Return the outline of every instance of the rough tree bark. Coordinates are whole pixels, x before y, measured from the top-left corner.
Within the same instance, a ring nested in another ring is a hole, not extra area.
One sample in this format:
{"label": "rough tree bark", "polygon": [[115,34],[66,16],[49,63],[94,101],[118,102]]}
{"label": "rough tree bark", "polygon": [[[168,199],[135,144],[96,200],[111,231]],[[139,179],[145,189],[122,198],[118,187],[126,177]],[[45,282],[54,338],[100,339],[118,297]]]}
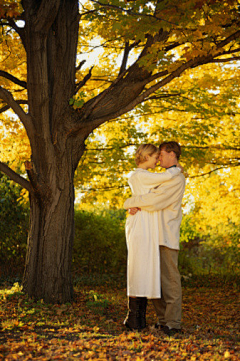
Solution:
{"label": "rough tree bark", "polygon": [[71,110],[68,103],[75,90],[75,63],[77,47],[79,17],[77,0],[56,1],[50,2],[29,1],[23,0],[25,23],[24,33],[22,37],[27,56],[27,82],[29,113],[31,117],[32,128],[27,130],[31,145],[32,152],[31,163],[28,167],[29,180],[31,184],[30,201],[30,227],[25,270],[23,283],[25,291],[31,296],[50,302],[66,302],[72,300],[71,261],[71,256],[74,232],[74,192],[73,179],[75,170],[84,148],[83,137],[78,137],[78,144],[76,148],[75,137],[67,135]]}

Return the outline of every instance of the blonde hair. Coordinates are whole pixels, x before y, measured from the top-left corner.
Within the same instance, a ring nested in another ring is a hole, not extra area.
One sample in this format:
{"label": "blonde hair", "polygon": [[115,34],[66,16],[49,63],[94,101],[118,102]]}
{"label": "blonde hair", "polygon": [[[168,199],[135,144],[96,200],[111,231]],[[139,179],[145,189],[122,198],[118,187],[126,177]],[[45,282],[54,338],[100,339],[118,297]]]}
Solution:
{"label": "blonde hair", "polygon": [[159,150],[155,145],[151,144],[142,144],[137,150],[135,156],[135,161],[136,165],[138,165],[145,162],[147,160],[146,157],[147,155],[151,156],[156,153],[159,153]]}

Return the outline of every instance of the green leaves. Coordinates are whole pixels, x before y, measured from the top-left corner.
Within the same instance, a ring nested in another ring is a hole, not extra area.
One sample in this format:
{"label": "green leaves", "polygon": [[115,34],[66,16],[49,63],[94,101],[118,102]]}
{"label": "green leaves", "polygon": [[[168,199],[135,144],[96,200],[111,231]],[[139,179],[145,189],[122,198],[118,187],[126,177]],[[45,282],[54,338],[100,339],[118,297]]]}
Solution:
{"label": "green leaves", "polygon": [[70,105],[72,105],[74,109],[79,108],[80,108],[84,105],[85,101],[84,98],[85,98],[88,96],[82,91],[78,93],[78,95],[70,99],[69,104]]}
{"label": "green leaves", "polygon": [[104,296],[104,295],[99,294],[95,291],[91,290],[88,295],[89,299],[86,304],[91,310],[93,313],[97,314],[102,315],[107,312],[108,306],[109,308],[110,303]]}
{"label": "green leaves", "polygon": [[1,218],[0,227],[0,262],[2,266],[2,273],[6,266],[9,267],[9,274],[15,275],[23,267],[25,256],[28,226],[28,207],[21,202],[23,198],[21,194],[21,188],[12,181],[11,181],[5,176],[0,173],[0,220]]}

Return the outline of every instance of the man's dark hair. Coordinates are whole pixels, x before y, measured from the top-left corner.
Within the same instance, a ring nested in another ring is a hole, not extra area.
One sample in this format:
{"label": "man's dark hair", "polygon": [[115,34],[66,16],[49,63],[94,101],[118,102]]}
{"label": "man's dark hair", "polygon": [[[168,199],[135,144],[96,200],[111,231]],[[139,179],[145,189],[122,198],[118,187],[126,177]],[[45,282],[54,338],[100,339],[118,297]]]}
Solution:
{"label": "man's dark hair", "polygon": [[170,142],[165,142],[161,143],[159,147],[160,151],[163,150],[164,150],[169,153],[173,151],[176,155],[177,159],[179,160],[181,153],[181,147],[177,142],[173,141],[168,141]]}

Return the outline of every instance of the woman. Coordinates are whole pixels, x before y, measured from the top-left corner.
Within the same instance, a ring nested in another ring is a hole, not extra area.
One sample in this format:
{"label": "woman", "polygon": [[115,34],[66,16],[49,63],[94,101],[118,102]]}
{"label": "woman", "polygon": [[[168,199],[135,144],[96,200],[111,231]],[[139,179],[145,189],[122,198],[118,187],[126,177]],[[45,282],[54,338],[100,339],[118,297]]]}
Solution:
{"label": "woman", "polygon": [[[147,298],[161,298],[160,271],[159,246],[158,227],[158,212],[149,212],[142,210],[135,215],[128,217],[126,223],[126,236],[128,252],[127,277],[128,313],[124,323],[128,328],[140,330],[146,327],[146,316]],[[137,169],[129,174],[128,182],[130,186],[133,196],[148,193],[151,189],[172,178],[179,174],[182,170],[178,167],[171,168],[163,173],[151,173],[147,169],[154,169],[158,163],[159,157],[159,151],[157,147],[151,144],[143,144],[137,150],[135,158]]]}

